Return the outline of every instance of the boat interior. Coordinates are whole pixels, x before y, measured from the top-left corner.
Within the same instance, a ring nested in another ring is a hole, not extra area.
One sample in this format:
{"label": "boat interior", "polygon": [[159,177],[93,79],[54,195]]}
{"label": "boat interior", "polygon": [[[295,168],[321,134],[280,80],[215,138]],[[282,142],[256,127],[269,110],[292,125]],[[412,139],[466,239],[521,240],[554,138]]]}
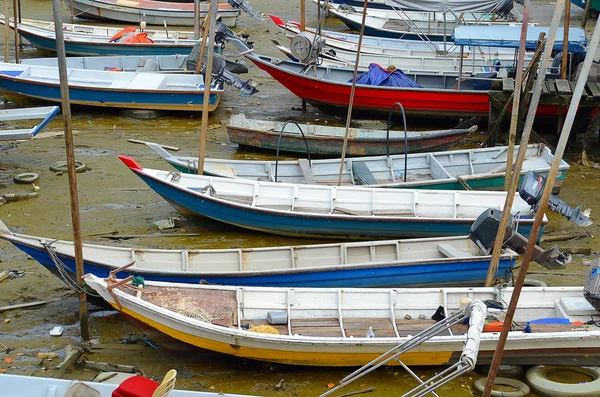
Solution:
{"label": "boat interior", "polygon": [[[446,317],[460,308],[462,298],[483,300],[488,306],[488,324],[483,332],[498,332],[498,323],[503,321],[512,288],[480,288],[462,289],[456,288],[399,290],[309,289],[278,289],[242,287],[221,288],[217,287],[199,287],[151,286],[144,288],[140,298],[160,307],[185,316],[229,328],[259,332],[273,333],[273,327],[279,335],[337,338],[364,338],[371,326],[376,338],[413,335],[435,323],[441,316]],[[530,333],[575,331],[587,329],[586,322],[599,313],[584,299],[582,287],[561,287],[551,288],[525,287],[522,293],[514,319],[513,330]],[[456,324],[448,334],[462,335],[467,329],[467,324]],[[132,296],[138,292],[134,289],[126,289]]]}

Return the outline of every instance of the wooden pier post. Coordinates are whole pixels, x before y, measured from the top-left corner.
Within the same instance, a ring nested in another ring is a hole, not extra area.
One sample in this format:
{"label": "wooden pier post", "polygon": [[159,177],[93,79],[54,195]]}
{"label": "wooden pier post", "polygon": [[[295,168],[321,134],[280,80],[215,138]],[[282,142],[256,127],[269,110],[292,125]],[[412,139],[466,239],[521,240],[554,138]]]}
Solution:
{"label": "wooden pier post", "polygon": [[5,26],[4,55],[4,62],[8,62],[10,61],[9,52],[9,48],[10,28],[9,23],[10,7],[10,0],[5,0],[5,14],[4,12],[5,23],[4,28]]}
{"label": "wooden pier post", "polygon": [[[208,123],[210,94],[212,78],[212,73],[214,49],[214,42],[216,30],[216,17],[218,6],[218,0],[211,0],[210,11],[208,20],[210,29],[207,45],[208,51],[204,77],[204,92],[202,116],[198,165],[198,174],[202,176],[204,168],[204,162],[206,147],[206,139]],[[201,57],[198,61],[199,65],[202,61]],[[208,29],[207,25],[204,29]]]}
{"label": "wooden pier post", "polygon": [[354,67],[352,83],[345,129],[345,134],[343,144],[337,185],[340,186],[342,178],[344,164],[347,147],[347,143],[349,135],[349,131],[352,114],[353,103],[355,91],[358,67],[360,59],[360,54],[364,32],[365,23],[368,4],[368,0],[364,0],[363,7],[363,11],[361,27]]}
{"label": "wooden pier post", "polygon": [[505,179],[504,190],[508,191],[512,174],[514,150],[516,139],[516,134],[518,126],[519,109],[522,87],[523,75],[524,57],[526,49],[526,42],[531,4],[531,0],[526,0],[523,14],[522,27],[519,47],[515,80],[514,95],[511,117],[511,121],[508,138],[508,142],[507,163]]}
{"label": "wooden pier post", "polygon": [[[515,194],[518,184],[523,162],[526,154],[526,150],[542,91],[544,79],[540,78],[535,79],[533,92],[529,109],[522,134],[519,149],[513,171],[513,176],[510,184],[508,188],[499,228],[495,240],[489,267],[486,279],[485,286],[492,286],[494,283],[500,256],[501,250],[504,240],[505,229],[511,215],[511,209],[513,205]],[[551,56],[565,0],[557,0],[549,33],[541,58],[538,70],[538,76],[544,76],[546,72]]]}
{"label": "wooden pier post", "polygon": [[305,31],[306,27],[306,0],[300,0],[300,4],[301,22],[301,31]]}
{"label": "wooden pier post", "polygon": [[200,20],[200,15],[199,17],[200,11],[200,4],[199,0],[194,0],[194,40],[199,40]]}
{"label": "wooden pier post", "polygon": [[19,64],[19,41],[18,14],[17,0],[13,0],[13,14],[14,32],[14,36],[15,58],[15,62]]}
{"label": "wooden pier post", "polygon": [[81,335],[83,340],[89,340],[89,330],[87,304],[85,288],[85,284],[82,279],[84,272],[84,265],[83,258],[79,207],[76,176],[74,147],[67,71],[66,62],[66,56],[64,44],[64,38],[60,0],[52,0],[56,39],[57,58],[60,82],[61,105],[65,128],[65,136],[64,134],[67,162],[72,223],[73,230],[77,285],[79,286],[79,314]]}
{"label": "wooden pier post", "polygon": [[[561,160],[566,147],[582,94],[584,90],[595,53],[593,50],[587,54],[572,97],[550,170],[548,176],[547,183],[544,188],[539,204],[527,247],[522,260],[520,269],[503,324],[503,328],[496,347],[483,396],[488,397],[490,396],[498,367],[502,358],[508,334],[511,329],[514,316],[527,271],[534,251],[539,231],[541,227],[548,200],[553,188],[554,181],[558,173]],[[600,18],[596,24],[589,48],[597,48],[600,43]],[[557,7],[562,0],[557,1]]]}

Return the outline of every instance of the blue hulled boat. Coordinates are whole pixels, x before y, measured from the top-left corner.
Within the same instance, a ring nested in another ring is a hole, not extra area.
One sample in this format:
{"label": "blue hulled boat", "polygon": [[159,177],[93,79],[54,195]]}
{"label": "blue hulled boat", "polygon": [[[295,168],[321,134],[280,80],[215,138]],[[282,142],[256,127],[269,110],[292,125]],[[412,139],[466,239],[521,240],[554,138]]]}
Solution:
{"label": "blue hulled boat", "polygon": [[[114,247],[88,244],[83,245],[84,271],[106,279],[110,272],[132,263],[130,267],[117,272],[117,276],[123,278],[132,275],[142,276],[146,280],[196,284],[201,283],[254,286],[307,287],[384,287],[407,286],[475,286],[484,284],[491,256],[483,254],[467,236],[459,237],[342,243],[296,246],[229,249],[188,249],[174,250]],[[66,282],[75,281],[75,270],[74,247],[72,242],[12,233],[0,220],[0,237],[10,242]],[[516,253],[507,249],[502,254],[497,275],[506,279],[515,263]]]}
{"label": "blue hulled boat", "polygon": [[[119,156],[122,161],[157,193],[163,197],[183,215],[200,216],[248,229],[283,235],[325,238],[375,238],[432,237],[466,235],[475,219],[488,208],[503,209],[506,192],[393,189],[378,188],[374,189],[345,186],[341,187],[292,184],[212,177],[143,168],[129,157]],[[529,235],[533,222],[534,212],[528,204],[517,196],[511,211],[520,213],[519,232],[524,235]]]}

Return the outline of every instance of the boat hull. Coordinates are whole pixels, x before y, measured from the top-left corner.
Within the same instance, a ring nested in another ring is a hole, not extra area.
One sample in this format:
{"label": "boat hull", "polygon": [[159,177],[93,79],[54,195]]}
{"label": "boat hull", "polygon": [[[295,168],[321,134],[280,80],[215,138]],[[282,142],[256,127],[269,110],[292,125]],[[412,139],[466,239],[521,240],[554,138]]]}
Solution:
{"label": "boat hull", "polygon": [[[149,25],[162,25],[166,22],[167,25],[185,26],[194,26],[193,4],[184,4],[184,6],[192,6],[190,11],[174,7],[171,10],[162,8],[145,8],[141,5],[136,7],[136,2],[128,2],[132,5],[127,5],[127,2],[121,2],[117,5],[106,2],[93,0],[75,0],[73,3],[73,10],[77,16],[92,19],[110,21],[115,21],[133,23],[138,23],[143,20]],[[229,9],[222,9],[219,6],[219,14],[223,23],[229,27],[235,27],[237,18],[239,14],[239,10]],[[200,11],[200,18],[206,17],[206,12]],[[172,3],[175,7],[178,3]]]}
{"label": "boat hull", "polygon": [[[357,341],[354,348],[340,347],[323,343],[316,343],[311,347],[271,342],[257,346],[241,344],[238,338],[229,338],[216,334],[203,335],[190,327],[175,325],[174,322],[156,318],[150,313],[137,313],[126,308],[119,309],[114,303],[109,303],[116,309],[174,338],[201,348],[243,358],[282,364],[332,367],[363,366],[398,345],[395,338],[387,343],[382,343],[377,346],[367,346]],[[554,339],[547,339],[532,345],[530,341],[507,339],[501,364],[526,365],[600,365],[600,345],[596,336],[583,341],[576,339],[561,343],[565,347],[557,347]],[[459,359],[463,348],[463,342],[437,343],[435,347],[422,345],[418,348],[402,354],[401,359],[404,364],[410,366],[439,366],[450,365]],[[497,345],[497,340],[481,340],[477,361],[478,365],[491,364]],[[395,366],[400,364],[397,361],[393,360],[385,365]]]}
{"label": "boat hull", "polygon": [[[299,300],[299,296],[312,293],[299,289],[278,291],[278,296],[270,295],[268,289],[254,292],[251,288],[233,291],[211,287],[213,296],[226,300],[230,297],[237,296],[233,302],[240,306],[231,306],[233,321],[226,317],[228,326],[204,323],[174,312],[166,303],[156,305],[140,298],[136,301],[119,290],[111,297],[105,282],[93,276],[85,276],[86,283],[98,290],[102,297],[116,309],[172,337],[198,347],[238,357],[284,364],[322,366],[357,366],[364,365],[409,339],[406,333],[419,332],[416,328],[397,330],[388,332],[376,326],[376,322],[389,322],[388,311],[397,312],[396,317],[407,310],[395,309],[398,305],[402,306],[412,300],[419,300],[419,306],[438,303],[449,312],[447,300],[454,302],[460,292],[481,299],[480,289],[471,289],[459,292],[446,289],[418,290],[413,291],[398,289],[387,291],[328,290],[326,296],[312,300]],[[504,348],[503,364],[535,365],[540,363],[551,364],[561,360],[560,365],[597,365],[600,361],[599,332],[581,329],[577,331],[510,332]],[[403,364],[425,366],[453,364],[463,352],[464,334],[460,334],[434,336],[401,356]],[[241,326],[251,323],[247,315],[256,315],[258,324],[266,324],[265,311],[287,306],[288,326],[282,325],[281,331],[275,334],[247,331]],[[489,364],[497,347],[499,332],[482,332],[480,338],[477,364]],[[197,299],[199,307],[207,305],[198,294],[182,291],[183,287],[171,284],[173,291],[160,296],[163,302],[174,299],[169,305],[186,304],[174,294],[181,293],[188,299]],[[352,313],[359,310],[366,314],[375,306],[383,313],[383,318],[362,317],[358,327],[351,329]],[[362,337],[354,333],[371,323],[375,330],[375,338]],[[537,302],[542,311],[553,314],[557,309],[548,307],[552,302]],[[332,319],[329,326],[308,320],[328,321],[331,317],[319,315],[325,308],[331,312]],[[537,293],[541,298],[552,293],[540,288],[531,288],[529,296]],[[564,295],[580,292],[565,287]],[[401,365],[397,360],[391,360],[386,365]],[[374,303],[371,297],[378,293],[379,301]],[[492,296],[494,290],[490,289],[484,296]],[[340,328],[346,328],[345,334],[341,336]],[[334,309],[332,302],[336,302],[339,312]],[[270,298],[268,306],[264,303]]]}
{"label": "boat hull", "polygon": [[[111,55],[168,55],[189,54],[192,48],[192,44],[164,44],[156,43],[146,44],[142,43],[130,44],[114,43],[76,42],[65,39],[65,51],[67,55],[82,56]],[[19,30],[20,35],[27,40],[38,49],[43,51],[56,52],[56,42],[55,38],[45,37],[26,32]]]}
{"label": "boat hull", "polygon": [[[172,186],[136,170],[132,170],[152,189],[166,200],[184,216],[201,216],[225,223],[248,229],[281,235],[323,238],[388,238],[411,237],[438,237],[468,235],[473,219],[428,219],[403,217],[381,218],[370,216],[330,216],[326,214],[305,214],[282,211],[251,209],[227,201],[216,199],[208,195],[199,197],[189,190]],[[531,230],[533,219],[520,219],[518,232],[528,237]],[[543,234],[543,226],[539,236]]]}
{"label": "boat hull", "polygon": [[[277,132],[249,129],[228,124],[227,131],[231,142],[241,145],[266,149],[286,151],[305,154],[307,152],[305,141],[301,135],[281,134]],[[463,132],[448,133],[431,136],[411,137],[408,141],[408,152],[421,152],[448,149],[467,135],[469,131],[463,130]],[[386,154],[386,141],[377,139],[347,139],[346,156],[373,156]],[[332,138],[307,135],[306,140],[311,155],[338,156],[343,152],[344,138]],[[395,154],[404,153],[405,149],[404,139],[389,139],[389,154]]]}
{"label": "boat hull", "polygon": [[[76,86],[70,85],[69,90],[70,103],[78,105],[101,107],[158,110],[191,111],[202,111],[204,97],[202,90],[195,93],[159,92],[153,92],[149,90],[142,91],[107,89],[95,89],[90,87]],[[51,84],[33,81],[23,81],[0,73],[0,91],[10,96],[24,97],[53,102],[61,102],[60,86],[56,84]],[[221,93],[211,93],[209,101],[209,111],[216,109],[220,100]]]}
{"label": "boat hull", "polygon": [[[397,102],[401,103],[406,113],[413,116],[434,118],[488,116],[490,106],[487,90],[470,90],[466,91],[446,89],[407,88],[397,88],[356,85],[353,105],[353,109],[364,111],[389,114],[390,109]],[[315,106],[326,108],[333,107],[347,109],[352,88],[350,83],[333,81],[313,77],[292,72],[272,64],[270,58],[256,55],[246,55],[255,65],[269,74],[281,84],[297,96]],[[559,107],[548,105],[539,105],[537,115],[556,115]]]}
{"label": "boat hull", "polygon": [[[217,275],[209,273],[180,272],[176,274],[161,273],[160,271],[151,272],[133,268],[117,273],[117,277],[124,278],[131,274],[143,276],[145,280],[195,284],[204,283],[226,285],[304,287],[390,287],[407,286],[416,287],[439,286],[484,286],[490,259],[475,257],[471,260],[448,260],[432,261],[428,263],[414,264],[407,263],[359,267],[343,266],[332,269],[298,269],[286,272],[248,272],[240,274],[223,274]],[[18,248],[36,260],[59,278],[64,279],[65,274],[59,271],[55,263],[46,250],[19,241],[10,241]],[[87,259],[84,255],[84,274],[91,273],[99,277],[107,278],[113,267]],[[515,262],[515,258],[503,257],[499,263],[497,277],[507,279]],[[69,271],[68,276],[75,281],[76,266],[73,255],[56,254]]]}

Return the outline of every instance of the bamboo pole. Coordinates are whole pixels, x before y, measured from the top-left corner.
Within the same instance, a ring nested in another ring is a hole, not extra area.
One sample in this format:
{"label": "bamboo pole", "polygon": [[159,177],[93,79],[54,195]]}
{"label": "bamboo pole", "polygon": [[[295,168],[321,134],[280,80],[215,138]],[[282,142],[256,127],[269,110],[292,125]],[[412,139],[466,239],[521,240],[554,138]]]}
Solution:
{"label": "bamboo pole", "polygon": [[200,4],[199,0],[194,0],[194,39],[197,40],[199,39],[200,21],[200,16],[199,18],[200,10]]}
{"label": "bamboo pole", "polygon": [[17,0],[13,0],[13,12],[14,34],[15,56],[15,62],[19,64],[19,38],[18,17],[18,13]]}
{"label": "bamboo pole", "polygon": [[[568,52],[568,43],[570,20],[570,1],[567,1],[565,5],[565,13],[563,41],[562,57],[561,61],[560,76],[561,79],[565,80],[567,76]],[[559,109],[559,114],[558,127],[557,132],[560,132],[564,123],[565,109],[561,106]]]}
{"label": "bamboo pole", "polygon": [[341,160],[340,165],[337,185],[340,186],[341,184],[343,169],[347,147],[347,143],[349,135],[350,124],[352,115],[353,102],[355,93],[357,74],[360,58],[360,54],[364,32],[368,2],[368,0],[364,0],[363,7],[363,11],[361,27],[354,67],[352,83],[347,116],[345,133],[341,156]]}
{"label": "bamboo pole", "polygon": [[516,74],[511,117],[511,122],[509,131],[508,142],[507,163],[505,179],[504,190],[508,191],[512,174],[514,151],[516,138],[516,134],[518,127],[519,107],[522,88],[524,59],[526,48],[526,39],[527,35],[531,2],[530,0],[526,0],[523,13],[522,27],[518,54]]}
{"label": "bamboo pole", "polygon": [[84,272],[81,233],[79,213],[79,207],[75,166],[75,160],[73,136],[67,72],[61,9],[60,0],[52,0],[56,39],[57,58],[58,64],[63,117],[65,126],[65,132],[64,136],[67,161],[72,224],[73,228],[74,245],[76,268],[76,274],[79,298],[79,311],[81,335],[83,340],[89,340],[89,331],[85,284],[82,279]]}
{"label": "bamboo pole", "polygon": [[[543,219],[549,197],[552,191],[554,181],[558,173],[561,160],[565,150],[581,98],[596,51],[588,51],[575,88],[555,153],[547,181],[538,208],[527,247],[521,263],[521,268],[518,275],[506,315],[488,376],[484,396],[490,396],[498,367],[502,358],[507,337],[510,331],[514,315],[522,288],[535,247],[537,238]],[[597,49],[600,42],[600,18],[596,24],[589,48]]]}
{"label": "bamboo pole", "polygon": [[[502,247],[504,240],[505,230],[511,215],[511,209],[513,205],[515,194],[518,184],[523,162],[525,157],[527,146],[541,95],[544,78],[535,79],[533,91],[529,108],[523,129],[518,153],[512,174],[511,182],[508,188],[499,228],[495,240],[489,267],[486,279],[485,286],[492,286],[494,282]],[[545,76],[546,71],[551,57],[565,0],[557,0],[548,37],[541,58],[538,69],[537,76]]]}
{"label": "bamboo pole", "polygon": [[5,11],[4,15],[5,21],[5,29],[4,52],[4,62],[9,62],[10,59],[9,54],[9,50],[10,28],[9,18],[10,12],[10,0],[5,0]]}
{"label": "bamboo pole", "polygon": [[[213,51],[216,28],[216,17],[218,5],[218,0],[211,0],[209,19],[207,22],[210,22],[210,31],[207,44],[208,49],[207,60],[204,77],[204,92],[201,129],[199,150],[198,169],[198,174],[202,176],[204,168],[204,162],[206,147],[206,138],[207,132],[209,111],[208,110],[210,98],[210,91],[212,76],[212,69],[214,50]],[[202,63],[202,58],[200,58],[198,63]],[[207,25],[204,29],[208,29]]]}
{"label": "bamboo pole", "polygon": [[301,22],[301,31],[305,31],[306,27],[306,0],[300,0],[300,4]]}
{"label": "bamboo pole", "polygon": [[591,6],[592,0],[585,0],[585,5],[584,12],[582,20],[582,28],[586,28],[585,27],[591,11]]}
{"label": "bamboo pole", "polygon": [[[204,56],[205,50],[207,46],[209,29],[210,27],[210,17],[212,10],[212,2],[210,2],[208,8],[207,13],[203,21],[202,26],[203,31],[202,38],[201,46],[200,50],[199,57],[196,67],[195,74],[199,74]],[[214,48],[210,49],[214,51]],[[213,46],[214,47],[214,43]]]}

